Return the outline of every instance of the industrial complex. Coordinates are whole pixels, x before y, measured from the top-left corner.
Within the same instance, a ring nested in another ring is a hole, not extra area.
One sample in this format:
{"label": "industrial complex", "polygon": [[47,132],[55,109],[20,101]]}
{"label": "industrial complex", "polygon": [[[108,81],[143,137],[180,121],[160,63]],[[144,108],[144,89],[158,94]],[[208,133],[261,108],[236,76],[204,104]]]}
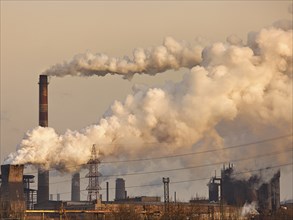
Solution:
{"label": "industrial complex", "polygon": [[[247,180],[236,180],[233,176],[233,164],[222,168],[221,175],[212,177],[207,184],[207,189],[210,197],[206,199],[197,198],[193,199],[188,202],[180,202],[176,201],[176,195],[173,201],[170,200],[169,191],[170,178],[166,177],[162,177],[162,192],[164,192],[164,197],[155,196],[149,195],[145,196],[129,197],[126,190],[126,181],[122,178],[116,178],[115,195],[115,200],[109,201],[109,183],[106,181],[106,198],[102,199],[100,195],[100,179],[99,166],[100,162],[94,145],[93,144],[92,149],[91,157],[86,165],[88,172],[86,176],[88,179],[88,185],[86,189],[88,193],[87,201],[81,201],[80,192],[80,173],[76,172],[72,174],[71,189],[71,201],[61,201],[59,197],[55,201],[49,194],[49,170],[38,169],[38,182],[37,189],[32,189],[31,185],[35,180],[35,175],[24,175],[24,164],[6,164],[1,166],[0,216],[0,219],[29,219],[33,220],[44,219],[122,219],[214,219],[269,219],[293,219],[292,206],[281,206],[280,201],[280,171],[277,171],[269,182],[262,183],[257,175],[251,177]],[[46,75],[40,75],[39,84],[39,125],[43,127],[48,127],[48,80]],[[247,213],[243,214],[243,207],[254,202],[258,204],[256,208]]]}
{"label": "industrial complex", "polygon": [[[231,177],[233,172],[233,166],[223,169],[220,177],[212,177],[208,184],[209,195],[209,199],[199,198],[192,199],[188,202],[177,202],[175,197],[171,202],[169,198],[169,182],[164,177],[162,184],[164,191],[164,197],[163,202],[159,196],[146,196],[128,197],[126,191],[125,180],[121,178],[116,178],[115,197],[114,201],[109,201],[109,185],[107,181],[106,199],[102,200],[99,193],[99,185],[93,180],[97,178],[94,174],[87,189],[88,191],[88,200],[84,201],[80,201],[80,178],[79,173],[73,174],[72,179],[71,201],[52,200],[52,198],[42,198],[41,203],[37,199],[38,190],[30,189],[30,183],[34,181],[34,175],[23,175],[24,165],[1,165],[1,219],[112,219],[221,219],[292,219],[292,206],[288,205],[280,206],[280,172],[277,172],[269,183],[264,183],[257,187],[258,179],[255,175],[247,181],[235,180]],[[254,202],[258,202],[258,208],[252,209],[243,216],[243,206]]]}

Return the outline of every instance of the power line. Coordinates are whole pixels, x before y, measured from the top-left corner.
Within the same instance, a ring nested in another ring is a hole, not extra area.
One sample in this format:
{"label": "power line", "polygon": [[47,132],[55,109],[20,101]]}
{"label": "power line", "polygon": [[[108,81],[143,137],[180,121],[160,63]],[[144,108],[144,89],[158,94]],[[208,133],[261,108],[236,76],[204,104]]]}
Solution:
{"label": "power line", "polygon": [[232,145],[233,146],[217,149],[209,149],[204,151],[192,152],[181,154],[172,155],[157,157],[147,158],[143,158],[126,160],[108,161],[104,161],[100,163],[118,163],[131,162],[142,161],[151,160],[162,159],[178,157],[188,156],[192,155],[208,153],[215,152],[223,150],[226,150],[238,148],[242,147],[247,146],[264,143],[273,141],[285,138],[292,136],[292,134],[287,134],[289,135],[285,135],[267,139],[265,139],[253,142],[245,143],[246,144]]}
{"label": "power line", "polygon": [[109,175],[103,175],[103,177],[107,177],[122,176],[137,175],[141,175],[157,173],[166,172],[183,170],[188,169],[200,168],[209,166],[220,165],[224,163],[233,162],[231,163],[242,161],[258,158],[269,156],[270,156],[287,152],[292,151],[293,149],[289,149],[291,150],[283,151],[277,151],[261,155],[250,157],[234,160],[217,162],[215,163],[206,164],[193,166],[185,167],[170,169],[153,171],[145,172],[137,172],[121,174]]}
{"label": "power line", "polygon": [[[192,182],[207,180],[208,180],[212,177],[205,177],[201,178],[194,179],[175,181],[171,181],[170,184],[178,184]],[[124,187],[128,189],[131,188],[136,188],[149,187],[158,186],[162,186],[162,183],[156,183],[152,184],[136,185],[130,186],[126,186]],[[264,170],[262,167],[261,169],[257,169],[244,171],[232,173],[236,176],[239,175],[246,173],[249,173],[262,171]],[[293,163],[284,163],[286,164],[282,164],[271,166],[268,168],[265,169],[271,169],[283,167],[291,165],[293,165]],[[61,194],[68,194],[72,192],[64,192],[62,193],[58,193]],[[113,190],[116,188],[109,188],[109,190]],[[107,189],[104,188],[100,189],[102,190],[102,191]],[[80,190],[80,192],[87,191],[85,190]]]}
{"label": "power line", "polygon": [[[280,151],[276,151],[260,155],[258,155],[251,157],[237,159],[226,161],[217,162],[208,164],[201,164],[193,166],[176,168],[170,169],[160,170],[141,172],[137,172],[121,174],[105,175],[100,176],[103,177],[109,177],[128,176],[143,175],[150,174],[166,172],[170,172],[183,170],[201,168],[210,166],[221,165],[225,163],[233,163],[248,160],[257,158],[261,158],[265,157],[272,156],[288,152],[293,151],[293,149],[291,148],[289,149],[288,147],[288,149]],[[64,181],[60,181],[52,183],[49,184],[54,184],[66,182],[68,182],[71,180],[66,180]],[[85,177],[83,177],[79,179],[85,179]]]}
{"label": "power line", "polygon": [[[177,184],[191,182],[207,180],[208,180],[212,177],[205,177],[203,178],[191,179],[187,180],[173,181],[170,182],[170,184]],[[261,168],[263,169],[257,169],[245,171],[237,172],[233,173],[234,176],[240,175],[245,173],[249,173],[262,171],[265,169]],[[162,183],[157,183],[159,184],[150,184],[146,185],[134,186],[125,187],[125,188],[129,188],[144,187],[151,186],[162,185]],[[283,164],[272,166],[266,169],[272,169],[280,167],[292,165],[293,163],[285,163],[287,164]],[[104,188],[101,190],[105,190]]]}
{"label": "power line", "polygon": [[[292,137],[292,134],[285,134],[287,135],[283,135],[275,137],[247,143],[236,145],[229,146],[224,148],[216,149],[208,149],[210,150],[191,152],[182,154],[170,155],[158,157],[146,158],[133,159],[116,161],[101,161],[101,164],[106,163],[104,164],[113,163],[119,163],[134,162],[138,162],[150,160],[165,159],[179,157],[189,156],[199,154],[209,153],[214,152],[232,149],[239,148],[247,146],[252,146],[252,145],[264,143],[278,140],[290,137]],[[85,164],[82,164],[78,165],[68,166],[68,168],[76,168],[81,167],[87,165]],[[57,169],[49,169],[49,171],[54,171]],[[33,174],[38,172],[32,172],[30,173],[26,173],[29,174]]]}

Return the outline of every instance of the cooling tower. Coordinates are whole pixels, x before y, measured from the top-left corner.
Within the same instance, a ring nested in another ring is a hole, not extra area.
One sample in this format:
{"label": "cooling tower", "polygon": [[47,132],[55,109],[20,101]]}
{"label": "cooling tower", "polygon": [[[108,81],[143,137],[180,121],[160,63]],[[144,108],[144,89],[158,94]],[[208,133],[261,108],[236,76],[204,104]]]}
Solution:
{"label": "cooling tower", "polygon": [[1,168],[2,177],[1,192],[1,206],[0,219],[22,219],[23,215],[23,211],[25,210],[25,202],[23,184],[23,172],[24,166],[22,165],[12,165],[8,164],[6,165],[2,165]]}

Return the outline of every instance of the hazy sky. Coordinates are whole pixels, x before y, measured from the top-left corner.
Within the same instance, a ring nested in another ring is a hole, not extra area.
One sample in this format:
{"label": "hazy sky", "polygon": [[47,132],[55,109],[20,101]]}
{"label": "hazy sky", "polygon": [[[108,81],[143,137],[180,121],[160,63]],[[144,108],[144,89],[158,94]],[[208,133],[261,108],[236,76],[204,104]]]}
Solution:
{"label": "hazy sky", "polygon": [[[59,63],[70,59],[76,54],[88,51],[93,53],[102,52],[115,57],[131,56],[134,48],[140,47],[145,48],[160,45],[165,37],[171,36],[177,40],[185,40],[192,43],[199,39],[206,44],[219,41],[224,42],[227,36],[234,34],[246,41],[247,34],[251,31],[257,31],[281,19],[290,19],[292,15],[288,14],[288,7],[293,1],[136,1],[5,1],[1,0],[1,163],[10,152],[15,151],[17,145],[21,140],[26,131],[38,125],[38,75],[55,63]],[[131,81],[123,79],[119,76],[114,76],[83,78],[66,77],[62,78],[51,78],[49,88],[49,125],[62,134],[66,129],[78,130],[97,121],[115,99],[123,100],[130,91],[135,83],[142,83],[152,85],[160,85],[167,80],[176,81],[180,80],[185,69],[177,71],[167,71],[154,77],[141,75],[136,75]],[[283,200],[288,198],[288,191],[292,196],[292,170],[282,176],[282,184],[286,189],[282,188],[281,195]],[[60,193],[67,192],[66,185],[52,186],[50,193]],[[193,197],[197,191],[200,195],[206,195],[207,188],[204,181],[201,188],[191,193]],[[50,181],[60,181],[71,178],[69,176],[57,177],[53,176]],[[69,198],[69,194],[64,194],[63,198]],[[163,193],[161,188],[158,192]]]}

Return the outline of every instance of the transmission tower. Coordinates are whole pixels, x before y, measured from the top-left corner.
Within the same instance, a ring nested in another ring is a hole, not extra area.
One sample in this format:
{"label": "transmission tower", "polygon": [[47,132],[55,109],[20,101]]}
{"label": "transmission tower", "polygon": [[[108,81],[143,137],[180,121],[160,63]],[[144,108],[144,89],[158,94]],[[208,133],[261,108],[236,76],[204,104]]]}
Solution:
{"label": "transmission tower", "polygon": [[100,197],[99,191],[101,188],[99,184],[99,178],[101,175],[98,171],[98,165],[100,162],[98,158],[97,159],[97,154],[96,150],[95,145],[93,145],[91,153],[91,157],[87,164],[89,172],[86,176],[86,178],[89,178],[89,183],[86,189],[87,189],[88,193],[88,201],[97,201],[101,198]]}

